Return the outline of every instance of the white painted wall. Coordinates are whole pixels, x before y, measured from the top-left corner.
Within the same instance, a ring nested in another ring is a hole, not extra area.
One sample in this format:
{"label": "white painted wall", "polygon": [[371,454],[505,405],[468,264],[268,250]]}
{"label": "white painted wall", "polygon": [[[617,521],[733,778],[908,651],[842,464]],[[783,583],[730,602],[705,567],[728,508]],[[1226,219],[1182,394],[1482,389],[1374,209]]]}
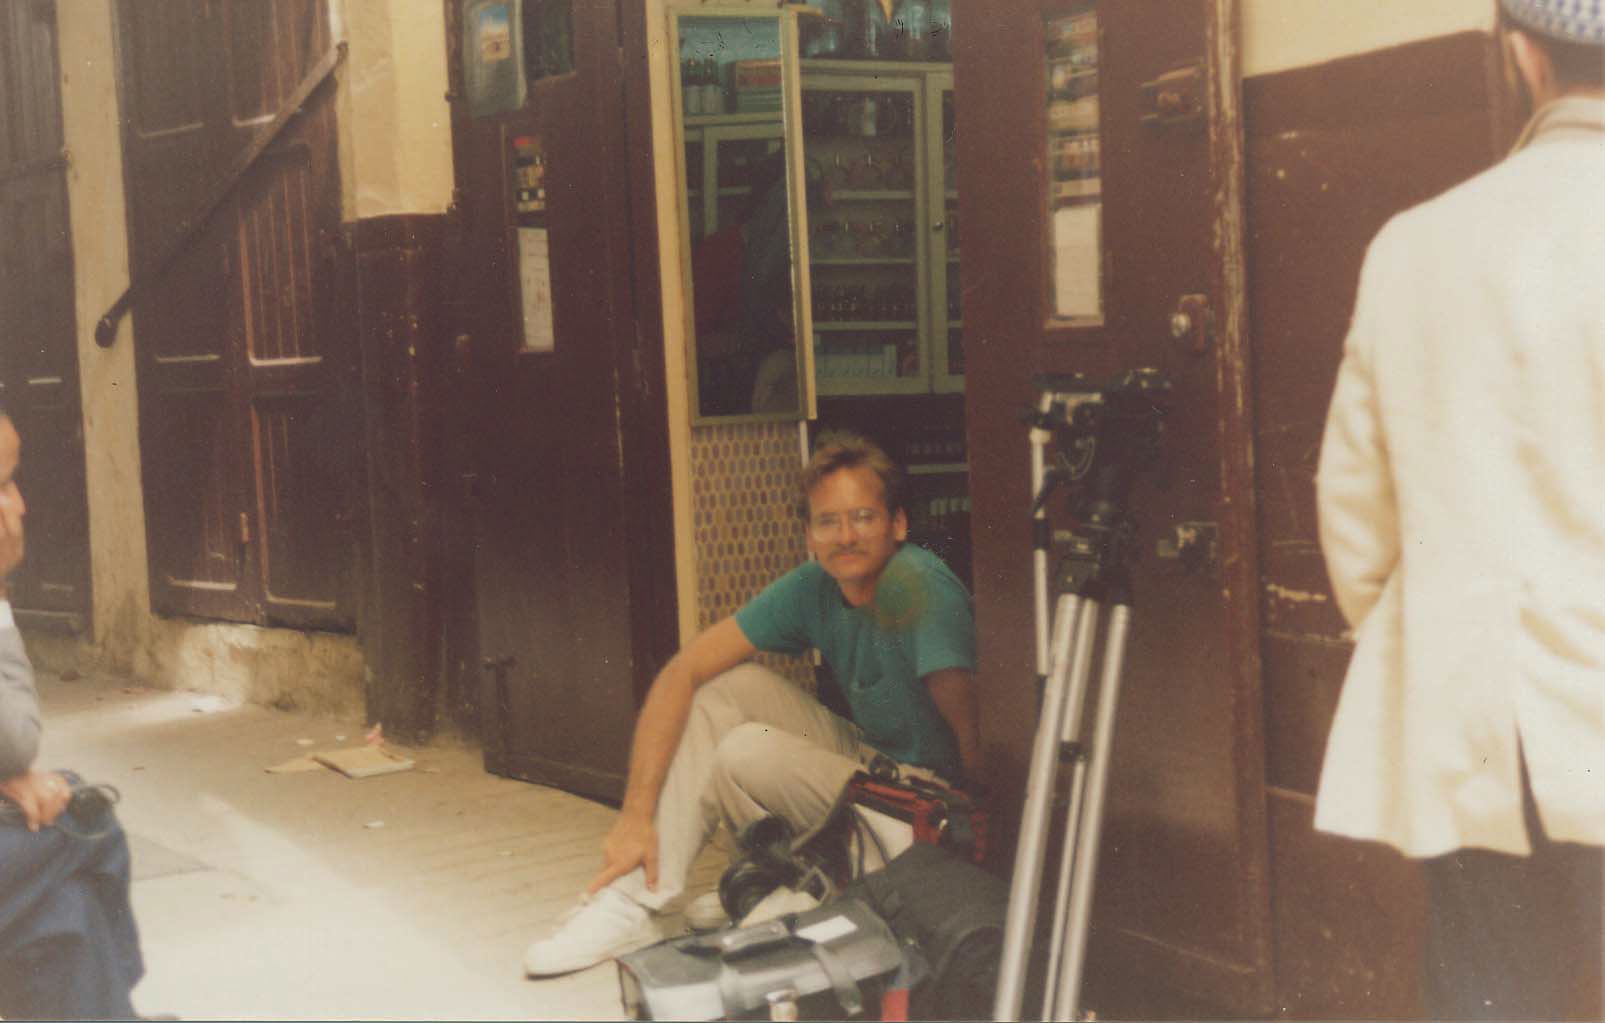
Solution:
{"label": "white painted wall", "polygon": [[1494,0],[1242,0],[1242,46],[1245,77],[1305,66],[1425,39],[1465,31],[1490,31],[1494,21]]}
{"label": "white painted wall", "polygon": [[128,283],[128,238],[122,174],[121,126],[116,83],[111,0],[83,0],[57,9],[65,143],[69,151],[68,190],[76,284],[78,347],[86,451],[95,643],[113,666],[130,671],[144,624],[150,617],[131,320],[125,317],[113,346],[102,351],[93,341],[94,325]]}
{"label": "white painted wall", "polygon": [[341,74],[340,142],[345,220],[360,219],[397,214],[438,214],[448,207],[454,182],[445,38],[444,4],[436,0],[339,0],[334,5],[335,39],[346,38],[351,48]]}

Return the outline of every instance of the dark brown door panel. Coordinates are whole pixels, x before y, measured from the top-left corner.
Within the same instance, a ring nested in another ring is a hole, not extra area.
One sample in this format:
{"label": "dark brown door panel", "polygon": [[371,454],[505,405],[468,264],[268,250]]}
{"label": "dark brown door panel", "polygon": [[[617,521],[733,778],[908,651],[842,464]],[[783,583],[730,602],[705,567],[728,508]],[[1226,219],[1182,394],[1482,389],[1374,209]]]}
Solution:
{"label": "dark brown door panel", "polygon": [[223,389],[172,389],[159,392],[162,416],[147,416],[141,431],[153,597],[158,608],[166,613],[250,620],[252,610],[240,584],[250,524],[242,515],[235,476],[235,430],[226,393]]}
{"label": "dark brown door panel", "polygon": [[133,115],[124,136],[134,268],[149,275],[173,239],[190,231],[188,241],[142,292],[134,313],[153,601],[157,611],[256,623],[344,629],[353,625],[355,556],[351,533],[358,409],[350,400],[356,341],[342,325],[334,297],[340,206],[332,87],[314,91],[294,122],[245,170],[214,212],[198,224],[196,203],[217,187],[328,47],[327,13],[322,0],[266,4],[216,0],[155,5],[126,1],[119,6],[123,85]]}
{"label": "dark brown door panel", "polygon": [[[632,156],[652,151],[644,114],[646,64],[643,12],[590,3],[573,5],[574,72],[535,80],[523,109],[494,118],[472,119],[464,102],[453,105],[455,161],[460,194],[449,257],[455,364],[446,422],[453,446],[464,455],[461,501],[472,529],[478,651],[485,666],[479,703],[490,769],[611,799],[621,792],[637,698],[675,638],[672,516],[661,370],[663,359],[656,303],[655,220],[650,182],[631,181]],[[545,230],[549,244],[555,348],[546,352],[523,350],[517,231]],[[510,190],[513,138],[538,138],[544,157],[547,209],[541,217],[519,219]],[[446,3],[454,66],[461,51],[460,3]],[[621,41],[634,40],[626,50],[625,84],[620,81]]]}
{"label": "dark brown door panel", "polygon": [[28,558],[10,580],[10,599],[26,622],[82,630],[89,624],[91,605],[86,479],[76,341],[75,293],[57,67],[55,5],[11,2],[0,6],[0,397],[23,438],[23,460],[17,478],[28,505]]}

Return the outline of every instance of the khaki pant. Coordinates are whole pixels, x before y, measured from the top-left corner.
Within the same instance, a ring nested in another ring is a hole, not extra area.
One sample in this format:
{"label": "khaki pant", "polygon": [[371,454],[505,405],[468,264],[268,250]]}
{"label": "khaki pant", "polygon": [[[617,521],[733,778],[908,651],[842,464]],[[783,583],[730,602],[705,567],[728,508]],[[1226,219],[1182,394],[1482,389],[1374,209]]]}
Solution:
{"label": "khaki pant", "polygon": [[659,848],[658,890],[647,892],[641,867],[613,882],[616,888],[642,905],[658,910],[683,891],[689,867],[721,822],[735,835],[747,824],[771,813],[786,818],[799,836],[822,824],[852,775],[877,755],[875,750],[862,742],[859,729],[774,672],[749,662],[730,670],[698,688],[684,732],[667,774],[656,813]]}

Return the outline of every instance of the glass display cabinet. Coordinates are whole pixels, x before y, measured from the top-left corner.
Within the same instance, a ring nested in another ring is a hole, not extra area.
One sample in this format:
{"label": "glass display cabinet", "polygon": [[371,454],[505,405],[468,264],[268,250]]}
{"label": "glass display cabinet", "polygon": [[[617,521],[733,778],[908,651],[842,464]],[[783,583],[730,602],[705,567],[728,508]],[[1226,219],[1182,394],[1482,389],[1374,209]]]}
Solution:
{"label": "glass display cabinet", "polygon": [[961,391],[963,366],[958,283],[957,185],[954,174],[952,75],[948,65],[877,61],[803,60],[802,115],[809,193],[809,238],[816,378],[819,396],[918,394]]}

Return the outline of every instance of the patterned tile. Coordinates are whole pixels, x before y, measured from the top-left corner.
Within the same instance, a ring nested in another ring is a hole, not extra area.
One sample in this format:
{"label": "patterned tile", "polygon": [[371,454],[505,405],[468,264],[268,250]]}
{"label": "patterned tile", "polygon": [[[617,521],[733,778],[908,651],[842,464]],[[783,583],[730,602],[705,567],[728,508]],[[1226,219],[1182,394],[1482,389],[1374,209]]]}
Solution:
{"label": "patterned tile", "polygon": [[[698,629],[705,629],[732,614],[769,583],[807,558],[804,537],[796,512],[800,451],[798,426],[790,423],[701,426],[692,431],[691,456]],[[806,660],[762,654],[758,660],[812,690],[812,667]]]}

